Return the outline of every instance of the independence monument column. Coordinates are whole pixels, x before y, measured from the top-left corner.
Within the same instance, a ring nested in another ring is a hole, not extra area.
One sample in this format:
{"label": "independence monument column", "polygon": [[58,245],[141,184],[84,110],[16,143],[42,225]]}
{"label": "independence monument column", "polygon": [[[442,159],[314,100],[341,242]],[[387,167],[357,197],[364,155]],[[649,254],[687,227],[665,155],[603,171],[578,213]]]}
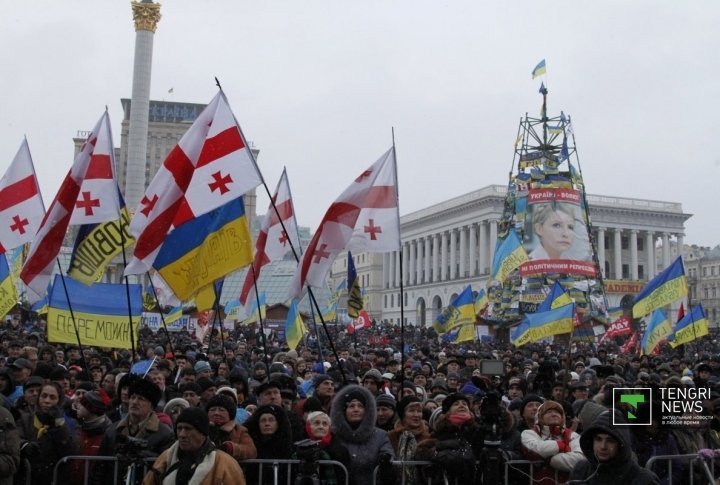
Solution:
{"label": "independence monument column", "polygon": [[125,183],[125,200],[129,209],[136,208],[145,190],[146,181],[145,176],[147,164],[146,160],[150,93],[153,41],[155,31],[160,18],[160,5],[149,0],[131,3],[136,33],[131,106],[130,113],[128,141],[128,150]]}

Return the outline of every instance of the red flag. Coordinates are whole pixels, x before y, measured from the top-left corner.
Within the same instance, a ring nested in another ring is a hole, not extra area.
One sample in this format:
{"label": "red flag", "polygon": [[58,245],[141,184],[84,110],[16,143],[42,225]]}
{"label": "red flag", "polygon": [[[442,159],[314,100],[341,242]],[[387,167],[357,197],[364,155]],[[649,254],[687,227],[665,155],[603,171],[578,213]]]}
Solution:
{"label": "red flag", "polygon": [[89,224],[118,219],[120,215],[120,205],[114,170],[114,149],[107,110],[101,117],[77,155],[56,196],[42,221],[35,238],[32,243],[26,262],[19,276],[31,290],[29,299],[37,301],[44,295],[51,278],[56,258],[59,252],[69,224]]}
{"label": "red flag", "polygon": [[126,275],[145,273],[150,269],[167,235],[172,229],[196,217],[207,213],[239,197],[263,182],[252,154],[228,105],[224,95],[221,90],[202,112],[167,157],[150,184],[138,206],[129,228],[137,241],[133,256],[125,271]]}
{"label": "red flag", "polygon": [[363,310],[359,312],[358,318],[352,320],[348,325],[347,329],[350,334],[352,334],[357,330],[368,328],[372,328],[372,321],[367,311]]}
{"label": "red flag", "polygon": [[684,307],[684,305],[681,301],[680,309],[679,307],[677,321],[678,322],[684,318],[685,314]]}
{"label": "red flag", "polygon": [[289,291],[291,298],[299,298],[305,285],[322,286],[332,263],[340,252],[345,251],[390,252],[398,249],[400,240],[399,215],[397,192],[396,164],[394,148],[390,148],[368,169],[361,173],[330,207],[300,261]]}
{"label": "red flag", "polygon": [[277,209],[277,214],[271,203],[270,205],[255,245],[256,250],[252,268],[247,272],[242,290],[240,294],[240,303],[244,306],[255,279],[259,279],[261,268],[273,261],[283,258],[291,248],[290,242],[299,245],[295,215],[286,171],[283,169],[273,200]]}
{"label": "red flag", "polygon": [[45,211],[27,141],[24,139],[15,157],[0,182],[0,253],[12,249],[26,243],[31,242],[40,226]]}
{"label": "red flag", "polygon": [[639,343],[638,335],[637,332],[633,332],[631,336],[625,343],[621,349],[622,354],[633,354],[636,352],[635,349]]}

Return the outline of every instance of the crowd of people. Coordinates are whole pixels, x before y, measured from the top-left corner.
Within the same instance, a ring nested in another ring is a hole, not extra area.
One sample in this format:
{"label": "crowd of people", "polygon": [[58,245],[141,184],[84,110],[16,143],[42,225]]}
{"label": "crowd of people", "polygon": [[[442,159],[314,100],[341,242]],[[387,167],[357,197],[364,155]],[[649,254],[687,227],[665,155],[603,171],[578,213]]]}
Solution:
{"label": "crowd of people", "polygon": [[[651,471],[644,467],[653,456],[696,454],[712,462],[720,445],[720,359],[711,336],[695,344],[693,351],[645,356],[622,355],[615,344],[530,345],[519,349],[499,343],[442,344],[430,330],[409,327],[401,337],[397,328],[389,326],[352,336],[337,331],[332,343],[311,338],[294,351],[274,339],[264,339],[249,328],[212,339],[206,348],[186,334],[153,334],[143,329],[134,359],[128,351],[46,343],[42,326],[7,325],[0,331],[0,485],[22,483],[29,477],[33,484],[72,483],[216,484],[272,484],[314,474],[320,484],[349,484],[448,483],[538,483],[660,483],[676,485],[707,480],[701,461],[663,461]],[[640,416],[656,416],[649,426],[622,427],[624,403],[614,401],[612,388],[708,388],[702,411],[712,417],[693,427],[668,428],[659,422],[658,402],[641,403],[633,412]],[[300,465],[272,467],[262,460],[300,460]],[[153,363],[139,374],[130,371],[138,359]],[[77,456],[112,458],[89,461],[63,458]],[[420,466],[398,466],[398,462],[423,461]],[[336,465],[315,466],[318,460],[332,460]]]}

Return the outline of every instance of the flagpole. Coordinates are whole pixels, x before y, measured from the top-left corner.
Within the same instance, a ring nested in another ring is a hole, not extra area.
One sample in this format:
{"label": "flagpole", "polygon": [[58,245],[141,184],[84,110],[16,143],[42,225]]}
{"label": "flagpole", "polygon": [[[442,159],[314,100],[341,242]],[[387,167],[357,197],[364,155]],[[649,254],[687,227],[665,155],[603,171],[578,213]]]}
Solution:
{"label": "flagpole", "polygon": [[[404,286],[403,282],[404,278],[403,261],[403,249],[400,231],[398,231],[398,252],[400,279],[399,285],[400,317],[400,335],[401,339],[400,344],[400,352],[401,356],[400,363],[401,374],[404,376],[405,344],[404,333],[404,297]],[[393,152],[395,159],[394,170],[395,168],[396,194],[397,204],[399,208],[399,184],[397,170],[397,156],[394,132],[394,127],[391,127],[391,131]],[[400,229],[400,224],[397,225]]]}
{"label": "flagpole", "polygon": [[[135,340],[133,324],[131,299],[129,285],[129,279],[127,275],[123,275],[125,285],[129,322],[129,329],[131,349],[131,363],[135,361],[135,357],[136,353],[135,348]],[[123,268],[127,268],[127,263],[125,251],[125,236],[122,213],[122,209],[119,215],[119,220],[121,221],[120,228],[121,243],[122,249]],[[151,286],[153,286],[153,293],[155,293],[154,287],[151,281]],[[155,295],[156,301],[157,303],[157,295]],[[162,317],[162,310],[161,313],[161,319]],[[164,324],[164,318],[163,320],[163,326]],[[168,342],[169,340],[169,334],[168,336]]]}
{"label": "flagpole", "polygon": [[[215,298],[214,305],[216,318],[218,318],[220,325],[221,347],[221,351],[223,356],[223,360],[228,364],[225,354],[224,328],[224,321],[219,319],[220,313],[219,301],[221,295],[221,291],[218,293],[215,283],[213,283],[212,287],[215,294]],[[212,332],[211,335],[212,338]]]}
{"label": "flagpole", "polygon": [[55,258],[57,263],[63,287],[64,292],[68,306],[68,308],[75,332],[80,353],[82,366],[86,371],[90,371],[87,366],[79,332],[73,310],[69,294],[67,288],[65,280],[59,258]]}
{"label": "flagpole", "polygon": [[258,321],[260,326],[261,334],[261,338],[263,349],[264,356],[263,361],[269,369],[268,358],[268,352],[265,332],[264,331],[264,327],[261,308],[260,307],[260,301],[258,288],[257,281],[257,273],[256,275],[254,264],[250,264],[250,271],[252,271],[253,278],[253,282],[256,304],[257,309],[258,313]]}
{"label": "flagpole", "polygon": [[160,310],[160,316],[162,325],[168,340],[168,347],[173,356],[173,361],[175,361],[175,354],[170,335],[166,325],[166,323],[162,309],[157,294],[156,290],[152,282],[149,272],[146,273],[146,274],[150,282],[150,285],[152,289],[154,298],[155,298],[156,304]]}

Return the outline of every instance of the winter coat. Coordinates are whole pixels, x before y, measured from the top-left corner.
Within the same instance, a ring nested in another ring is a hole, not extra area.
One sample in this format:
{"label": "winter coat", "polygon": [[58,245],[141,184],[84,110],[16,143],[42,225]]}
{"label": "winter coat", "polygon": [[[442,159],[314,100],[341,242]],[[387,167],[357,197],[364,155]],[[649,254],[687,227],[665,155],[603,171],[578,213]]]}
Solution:
{"label": "winter coat", "polygon": [[[267,459],[290,460],[292,453],[292,429],[286,413],[282,407],[275,405],[266,405],[258,408],[246,423],[248,433],[255,445],[258,459]],[[244,468],[248,483],[257,484],[274,484],[273,469],[270,465],[262,465],[262,482],[259,481],[260,464],[245,464]],[[265,436],[260,433],[259,421],[261,416],[268,413],[273,414],[278,424],[278,430],[271,436]],[[278,483],[287,483],[288,464],[281,464],[278,471]]]}
{"label": "winter coat", "polygon": [[20,436],[13,417],[11,413],[5,408],[0,405],[0,485],[12,485],[14,477],[20,466]]}
{"label": "winter coat", "polygon": [[[213,449],[197,466],[189,483],[195,485],[245,485],[246,481],[243,473],[238,463],[233,457],[222,451]],[[178,443],[175,443],[160,455],[154,463],[151,470],[146,474],[143,480],[143,485],[166,485],[175,484],[176,472],[172,472],[164,478],[166,471],[178,461]]]}
{"label": "winter coat", "polygon": [[226,442],[232,443],[232,452],[230,453],[236,460],[240,461],[250,459],[255,459],[257,456],[257,451],[255,445],[246,428],[232,420],[220,427],[210,425],[210,438],[218,449]]}
{"label": "winter coat", "polygon": [[[76,453],[76,445],[67,423],[63,420],[61,425],[57,423],[45,430],[41,430],[36,427],[36,413],[22,413],[19,429],[21,440],[21,450],[36,443],[39,445],[39,450],[32,456],[28,456],[31,468],[32,483],[46,485],[52,481],[55,466],[60,459]],[[60,469],[61,480],[66,480],[65,474],[66,470]],[[60,410],[56,413],[62,414]]]}
{"label": "winter coat", "polygon": [[[608,411],[599,415],[591,426],[584,431],[580,439],[581,449],[586,458],[575,465],[570,476],[570,480],[579,480],[589,485],[607,485],[630,484],[636,485],[659,484],[659,480],[655,474],[648,470],[640,467],[636,462],[632,453],[629,434],[626,428],[612,426],[612,413]],[[595,456],[593,445],[594,437],[600,433],[604,433],[613,437],[619,444],[617,455],[607,462],[600,463]]]}
{"label": "winter coat", "polygon": [[537,425],[530,429],[522,432],[521,439],[525,458],[532,461],[543,460],[545,465],[539,467],[535,467],[533,476],[534,480],[541,480],[545,477],[554,478],[557,472],[558,478],[561,482],[566,481],[568,475],[577,463],[584,459],[580,444],[580,436],[569,428],[563,427],[551,427],[544,425]]}
{"label": "winter coat", "polygon": [[[418,443],[432,438],[428,426],[423,422],[419,428],[415,429],[409,429],[401,421],[397,421],[393,429],[388,433],[388,437],[399,460],[404,461],[412,461],[416,459]],[[422,474],[417,471],[416,467],[411,466],[402,469],[401,473],[405,475],[406,479],[405,483],[412,484],[422,482]]]}
{"label": "winter coat", "polygon": [[[102,415],[97,421],[80,423],[77,430],[75,439],[78,444],[78,454],[84,456],[97,456],[106,432],[112,423],[106,415]],[[83,484],[85,476],[85,462],[81,460],[74,460],[70,464],[72,484]],[[95,472],[97,462],[90,461],[89,464],[89,471],[88,476],[92,476]]]}
{"label": "winter coat", "polygon": [[[373,474],[375,469],[381,461],[381,454],[394,459],[394,450],[388,438],[387,432],[375,427],[376,419],[376,409],[374,396],[366,388],[356,385],[349,385],[340,389],[336,394],[331,407],[330,416],[334,438],[349,451],[351,461],[348,470],[351,485],[355,484],[362,485],[373,482]],[[345,402],[347,395],[352,392],[358,392],[362,394],[366,403],[364,416],[358,426],[353,429],[347,421],[345,415]],[[379,472],[379,480],[388,479],[390,474],[388,470]]]}

